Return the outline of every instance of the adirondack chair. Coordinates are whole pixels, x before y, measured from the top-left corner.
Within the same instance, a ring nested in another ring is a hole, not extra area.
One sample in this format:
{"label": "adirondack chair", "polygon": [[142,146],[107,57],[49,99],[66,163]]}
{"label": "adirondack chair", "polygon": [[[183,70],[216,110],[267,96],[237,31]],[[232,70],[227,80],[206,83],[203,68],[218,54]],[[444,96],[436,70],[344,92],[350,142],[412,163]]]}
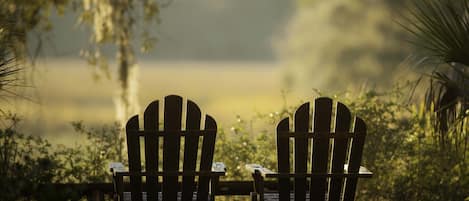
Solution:
{"label": "adirondack chair", "polygon": [[[337,201],[341,200],[350,201],[354,200],[356,187],[358,178],[370,178],[373,174],[365,168],[360,166],[366,131],[366,126],[363,120],[357,117],[352,123],[350,113],[346,106],[338,102],[333,112],[333,101],[329,98],[322,98],[315,99],[313,118],[310,122],[310,104],[306,103],[300,106],[295,113],[294,120],[294,129],[290,132],[289,118],[282,119],[277,127],[277,148],[278,172],[272,171],[257,164],[251,164],[245,165],[253,174],[255,192],[251,193],[252,200],[273,200],[288,201],[292,200],[299,201],[309,200],[320,201]],[[264,181],[268,178],[277,178],[278,186],[276,191],[264,189]],[[331,122],[335,124],[331,131]],[[293,158],[294,168],[290,164]],[[289,153],[292,149],[294,154]],[[349,130],[352,125],[352,131]]]}
{"label": "adirondack chair", "polygon": [[[154,201],[158,200],[171,201],[181,200],[185,201],[194,200],[201,201],[214,200],[215,188],[220,176],[225,175],[225,167],[223,163],[212,163],[217,129],[216,121],[210,116],[206,114],[204,130],[201,130],[201,111],[195,103],[189,100],[187,102],[185,129],[181,129],[182,111],[183,98],[173,95],[164,97],[164,129],[159,129],[159,101],[155,101],[149,104],[144,113],[143,130],[139,130],[139,124],[138,115],[131,117],[126,124],[126,129],[129,170],[127,172],[121,163],[111,163],[115,195],[114,200],[119,201],[126,200],[139,201]],[[144,170],[142,169],[141,148],[144,149]],[[162,139],[162,151],[158,148]],[[144,140],[144,146],[140,145],[140,140]],[[202,142],[199,152],[199,138]],[[125,180],[130,177],[130,185]],[[126,190],[126,186],[130,186],[130,191]],[[198,151],[201,155],[198,161]],[[178,181],[182,178],[182,184]],[[179,153],[183,151],[183,156]]]}

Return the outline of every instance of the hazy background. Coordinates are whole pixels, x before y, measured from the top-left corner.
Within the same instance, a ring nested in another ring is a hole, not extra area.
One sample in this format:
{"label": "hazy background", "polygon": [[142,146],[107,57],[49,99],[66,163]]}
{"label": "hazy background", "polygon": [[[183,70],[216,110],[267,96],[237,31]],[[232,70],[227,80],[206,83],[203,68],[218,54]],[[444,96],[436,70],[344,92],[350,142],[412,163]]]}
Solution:
{"label": "hazy background", "polygon": [[[287,104],[293,105],[312,98],[316,89],[331,94],[352,90],[358,91],[364,87],[391,87],[393,78],[408,71],[396,70],[409,56],[409,48],[403,40],[403,33],[395,22],[396,12],[400,8],[399,4],[388,1],[370,1],[360,0],[350,1],[332,0],[328,1],[242,0],[173,0],[161,10],[161,23],[149,30],[158,38],[155,49],[148,54],[136,53],[139,68],[138,85],[141,114],[148,103],[155,99],[162,99],[165,95],[177,94],[197,102],[202,110],[214,116],[221,127],[229,128],[239,114],[249,118],[259,112],[264,113],[274,112],[284,105],[283,92],[287,92]],[[51,12],[52,31],[41,36],[45,39],[40,45],[43,49],[27,79],[32,87],[21,92],[28,100],[21,99],[6,102],[7,106],[22,116],[25,129],[39,135],[49,136],[53,142],[70,143],[75,135],[69,122],[83,120],[88,126],[114,122],[115,118],[114,100],[118,86],[115,80],[114,64],[110,64],[109,78],[98,72],[99,80],[95,76],[97,72],[80,57],[80,51],[88,46],[89,30],[77,25],[75,15],[68,11],[64,17]],[[112,62],[115,57],[111,48],[104,51]],[[29,38],[33,47],[39,44],[33,34]],[[138,50],[136,38],[134,48]]]}
{"label": "hazy background", "polygon": [[[280,0],[258,0],[254,1],[242,0],[199,0],[195,1],[185,0],[173,0],[163,6],[160,15],[161,23],[150,30],[158,39],[155,50],[147,54],[138,54],[138,60],[155,60],[160,61],[164,60],[175,61],[187,60],[194,61],[212,61],[216,60],[227,61],[253,61],[270,62],[275,60],[276,56],[272,47],[272,43],[275,37],[283,31],[292,13],[295,2]],[[44,45],[45,52],[42,54],[51,57],[65,57],[78,58],[80,50],[84,48],[88,42],[88,31],[76,24],[76,15],[68,11],[65,16],[58,16],[52,12],[53,30],[48,35],[48,43]],[[143,29],[142,25],[137,25],[137,29]],[[137,40],[134,46],[138,51]]]}

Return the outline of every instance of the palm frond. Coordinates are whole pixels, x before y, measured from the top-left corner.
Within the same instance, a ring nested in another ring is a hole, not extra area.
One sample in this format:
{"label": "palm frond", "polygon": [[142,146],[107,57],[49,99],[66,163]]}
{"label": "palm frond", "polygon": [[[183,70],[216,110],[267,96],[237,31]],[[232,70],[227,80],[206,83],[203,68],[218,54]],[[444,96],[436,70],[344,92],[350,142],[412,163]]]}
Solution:
{"label": "palm frond", "polygon": [[461,123],[461,119],[467,118],[469,114],[466,112],[469,108],[469,81],[466,67],[460,67],[453,66],[445,71],[442,70],[433,72],[430,77],[430,85],[426,94],[426,99],[427,109],[432,108],[436,114],[435,125],[435,129],[439,130],[443,134],[448,132],[451,127],[455,127],[464,128],[455,124]]}
{"label": "palm frond", "polygon": [[469,1],[463,0],[427,0],[423,1],[420,0],[414,1],[410,10],[410,17],[406,18],[407,24],[403,27],[414,36],[415,43],[424,50],[428,52],[432,56],[448,63],[457,62],[469,66]]}
{"label": "palm frond", "polygon": [[12,87],[16,86],[19,80],[16,75],[21,71],[21,69],[16,62],[17,61],[13,58],[0,58],[0,93],[10,87]]}
{"label": "palm frond", "polygon": [[[13,44],[15,40],[14,37],[19,35],[15,32],[15,24],[13,19],[12,21],[12,17],[2,12],[0,15],[0,98],[7,98],[13,95],[17,97],[20,96],[13,91],[17,87],[21,85],[17,74],[23,69],[18,65],[18,57],[15,53],[15,49]],[[6,4],[0,3],[0,8],[3,8]]]}

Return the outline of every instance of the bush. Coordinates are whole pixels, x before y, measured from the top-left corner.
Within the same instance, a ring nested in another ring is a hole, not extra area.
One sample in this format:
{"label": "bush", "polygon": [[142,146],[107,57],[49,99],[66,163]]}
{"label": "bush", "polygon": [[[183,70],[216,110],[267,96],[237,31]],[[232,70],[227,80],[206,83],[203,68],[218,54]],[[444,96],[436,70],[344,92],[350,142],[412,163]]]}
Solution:
{"label": "bush", "polygon": [[62,162],[59,176],[63,178],[62,182],[75,183],[88,183],[111,182],[112,178],[108,166],[109,162],[125,162],[122,156],[122,140],[119,136],[121,129],[117,123],[110,125],[105,125],[99,128],[88,128],[81,122],[72,122],[75,131],[82,135],[86,136],[87,141],[72,148],[61,146],[59,152]]}
{"label": "bush", "polygon": [[[375,200],[379,201],[398,200],[453,200],[457,201],[468,199],[469,191],[469,159],[467,117],[462,117],[443,137],[434,125],[435,113],[426,111],[423,103],[403,102],[405,97],[400,87],[388,93],[380,94],[372,90],[352,98],[346,94],[333,97],[349,106],[353,113],[364,119],[369,129],[363,155],[363,164],[375,173],[373,178],[360,181],[356,200]],[[110,175],[106,164],[111,161],[123,161],[121,142],[118,137],[120,129],[118,125],[110,125],[99,128],[87,128],[80,122],[72,123],[77,132],[86,135],[87,141],[75,147],[61,147],[54,148],[46,141],[40,138],[23,135],[17,131],[18,118],[10,116],[6,127],[0,130],[0,187],[5,193],[0,194],[0,200],[62,200],[79,198],[77,192],[69,191],[57,192],[51,187],[51,183],[71,182],[81,183],[110,181]],[[243,168],[246,163],[258,163],[275,171],[277,166],[276,155],[275,126],[284,117],[292,117],[297,106],[291,107],[285,106],[280,112],[265,114],[258,114],[250,120],[239,117],[230,129],[220,128],[215,149],[215,161],[223,161],[229,170],[223,180],[251,180],[251,175]]]}
{"label": "bush", "polygon": [[[460,120],[466,123],[456,125],[446,137],[448,142],[444,150],[438,140],[439,136],[433,124],[434,113],[426,111],[423,103],[416,103],[408,102],[403,92],[406,88],[399,87],[388,93],[381,94],[371,90],[354,97],[346,95],[335,96],[335,99],[345,103],[351,109],[352,113],[364,119],[367,124],[368,133],[364,150],[362,164],[374,172],[373,178],[360,181],[357,193],[357,200],[397,200],[464,200],[469,194],[469,177],[468,160],[469,148],[467,144],[468,137],[467,118]],[[259,163],[275,171],[277,164],[276,160],[275,127],[280,119],[293,114],[294,107],[282,109],[280,113],[274,113],[266,115],[258,115],[250,121],[243,120],[240,116],[231,129],[232,134],[221,128],[217,142],[215,160],[224,161],[229,169],[225,180],[251,180],[250,175],[244,168],[245,163]],[[251,124],[265,124],[264,128],[273,128],[270,130],[254,131]]]}
{"label": "bush", "polygon": [[2,193],[0,193],[0,200],[10,201],[17,200],[66,200],[66,198],[76,198],[78,195],[74,192],[69,191],[57,192],[52,188],[51,184],[61,180],[57,173],[61,171],[62,162],[59,158],[59,153],[53,150],[50,143],[38,137],[27,136],[17,131],[17,127],[19,120],[16,116],[8,115],[3,122],[6,126],[0,130],[0,189],[2,189]]}
{"label": "bush", "polygon": [[63,183],[76,183],[111,182],[111,176],[107,167],[110,161],[122,161],[121,151],[120,147],[122,144],[117,136],[119,135],[120,127],[116,124],[92,129],[87,128],[80,122],[73,123],[75,130],[80,133],[86,135],[88,141],[75,147],[67,147],[63,146],[53,147],[48,141],[41,138],[25,135],[19,132],[17,127],[20,119],[13,115],[8,115],[2,123],[6,126],[0,129],[0,189],[2,189],[2,193],[0,193],[0,200],[8,201],[25,200],[51,201],[76,200],[80,199],[82,193],[80,189],[71,189],[64,187],[59,190],[54,187],[54,184]]}

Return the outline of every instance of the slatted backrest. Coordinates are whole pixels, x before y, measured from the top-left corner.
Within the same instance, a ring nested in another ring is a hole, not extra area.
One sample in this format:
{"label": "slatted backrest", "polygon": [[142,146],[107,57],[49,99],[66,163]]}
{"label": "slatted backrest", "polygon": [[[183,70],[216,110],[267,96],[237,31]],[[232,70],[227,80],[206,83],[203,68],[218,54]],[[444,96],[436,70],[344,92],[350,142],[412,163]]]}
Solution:
{"label": "slatted backrest", "polygon": [[[290,131],[289,118],[282,119],[277,127],[277,145],[278,171],[281,175],[292,173],[294,178],[294,200],[299,201],[306,200],[307,191],[310,195],[310,200],[322,201],[323,200],[338,201],[342,199],[349,201],[354,200],[357,178],[344,176],[344,164],[348,162],[348,173],[358,173],[361,161],[361,157],[366,133],[366,127],[364,121],[357,117],[352,123],[350,112],[346,106],[339,102],[333,108],[333,101],[329,98],[322,98],[315,99],[314,106],[314,112],[310,116],[310,104],[306,103],[300,106],[295,113],[293,131]],[[285,201],[290,200],[290,193],[292,188],[290,183],[290,179],[285,177],[280,177],[278,180],[280,201]],[[307,161],[311,162],[310,170],[307,170]],[[290,140],[293,140],[294,149],[290,148]],[[312,175],[309,184],[307,182],[308,174]],[[294,162],[292,169],[290,163],[291,158]],[[354,122],[353,131],[349,130]],[[293,154],[289,151],[293,149]]]}
{"label": "slatted backrest", "polygon": [[[191,200],[195,191],[197,191],[197,201],[204,201],[208,199],[208,195],[211,169],[213,157],[217,126],[213,118],[206,114],[204,128],[200,130],[201,124],[201,112],[198,106],[194,102],[187,100],[187,109],[185,125],[186,129],[182,129],[182,112],[183,99],[178,96],[172,95],[165,97],[164,105],[164,121],[162,130],[158,129],[159,117],[159,101],[152,102],[146,109],[144,113],[144,129],[139,131],[138,115],[133,116],[127,123],[126,129],[129,165],[129,172],[134,173],[142,173],[142,168],[140,150],[140,142],[142,137],[144,140],[145,164],[145,172],[154,174],[146,177],[147,193],[147,201],[158,201],[158,191],[162,189],[162,200],[177,200],[178,195],[178,191],[182,188],[182,200]],[[142,201],[142,176],[130,176],[131,190],[132,201]],[[198,161],[199,138],[202,138],[200,158]],[[161,153],[162,151],[163,167],[158,167],[158,163]],[[162,188],[160,189],[157,175],[162,175]],[[177,175],[182,175],[182,187],[178,184],[179,176]],[[163,150],[159,150],[159,142],[161,139],[163,143]],[[198,179],[198,184],[196,189],[196,181],[197,175],[203,173]],[[183,161],[182,166],[182,174],[179,167],[180,161]],[[181,146],[181,139],[184,138],[184,147]],[[179,155],[183,149],[183,158]],[[199,170],[197,170],[197,162],[199,162]]]}

